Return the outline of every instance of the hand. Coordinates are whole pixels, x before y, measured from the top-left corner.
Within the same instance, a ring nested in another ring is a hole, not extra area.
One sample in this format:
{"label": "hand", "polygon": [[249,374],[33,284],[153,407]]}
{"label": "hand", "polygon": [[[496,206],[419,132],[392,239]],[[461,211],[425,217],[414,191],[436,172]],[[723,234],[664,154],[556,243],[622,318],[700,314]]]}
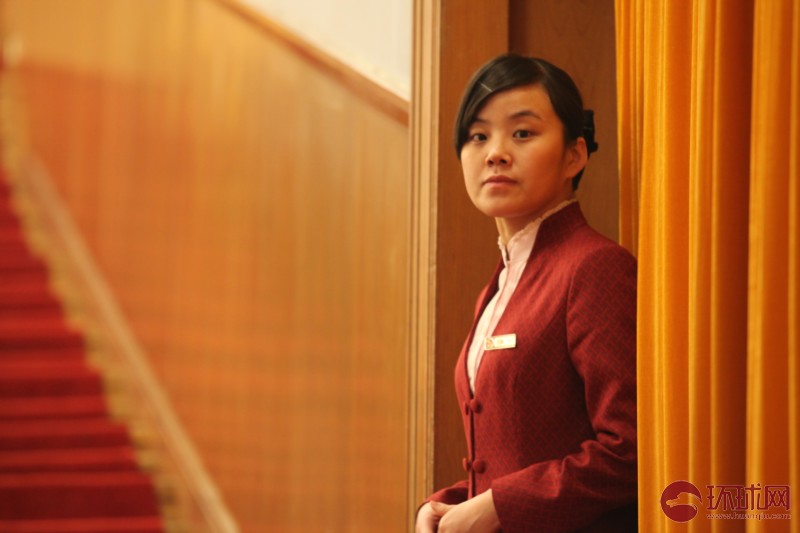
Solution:
{"label": "hand", "polygon": [[449,505],[438,502],[431,502],[431,508],[433,513],[440,517],[438,524],[438,533],[491,533],[500,531],[500,524],[493,501],[491,489],[477,496],[458,505]]}
{"label": "hand", "polygon": [[432,507],[432,503],[439,503],[437,502],[428,502],[419,509],[416,520],[415,533],[435,533],[437,530],[437,525],[441,517],[439,514],[434,513]]}

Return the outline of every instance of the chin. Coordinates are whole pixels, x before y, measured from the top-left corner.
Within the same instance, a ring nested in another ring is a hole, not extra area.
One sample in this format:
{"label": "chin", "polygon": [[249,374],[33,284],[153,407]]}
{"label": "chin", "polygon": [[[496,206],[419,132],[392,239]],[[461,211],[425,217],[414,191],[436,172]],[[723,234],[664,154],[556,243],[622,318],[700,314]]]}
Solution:
{"label": "chin", "polygon": [[510,206],[499,205],[495,202],[487,202],[485,203],[481,203],[475,204],[480,211],[487,216],[494,218],[515,218],[524,213],[525,210],[515,209]]}
{"label": "chin", "polygon": [[505,218],[509,216],[508,211],[501,209],[476,205],[477,209],[484,215],[491,218]]}

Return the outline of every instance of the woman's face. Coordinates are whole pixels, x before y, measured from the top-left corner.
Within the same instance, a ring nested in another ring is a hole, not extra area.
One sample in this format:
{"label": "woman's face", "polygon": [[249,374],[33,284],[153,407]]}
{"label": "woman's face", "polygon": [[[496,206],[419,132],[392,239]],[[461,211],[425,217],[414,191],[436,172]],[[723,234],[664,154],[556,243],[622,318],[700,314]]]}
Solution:
{"label": "woman's face", "polygon": [[571,180],[586,163],[585,141],[581,138],[565,148],[563,124],[553,109],[547,93],[538,85],[513,88],[492,96],[477,115],[469,130],[469,137],[461,152],[461,161],[467,191],[473,203],[481,212],[496,219],[501,236],[505,242],[515,233],[546,212],[572,196]]}

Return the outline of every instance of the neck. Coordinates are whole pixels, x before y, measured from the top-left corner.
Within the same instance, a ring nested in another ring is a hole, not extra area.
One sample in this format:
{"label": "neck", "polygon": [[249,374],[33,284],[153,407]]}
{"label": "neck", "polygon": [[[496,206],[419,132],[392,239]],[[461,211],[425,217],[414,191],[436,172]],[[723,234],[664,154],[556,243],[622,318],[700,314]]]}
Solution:
{"label": "neck", "polygon": [[533,216],[520,217],[516,218],[494,218],[502,244],[506,246],[516,233],[522,230],[535,220],[546,218],[561,208],[565,207],[565,203],[576,198],[571,194],[570,196],[559,200],[550,206]]}

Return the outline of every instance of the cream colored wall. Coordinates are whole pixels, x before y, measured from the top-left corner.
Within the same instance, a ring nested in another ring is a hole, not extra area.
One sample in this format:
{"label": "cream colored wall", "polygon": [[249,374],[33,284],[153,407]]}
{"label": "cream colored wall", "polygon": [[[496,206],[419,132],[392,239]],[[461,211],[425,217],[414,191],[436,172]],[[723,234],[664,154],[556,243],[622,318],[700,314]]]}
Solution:
{"label": "cream colored wall", "polygon": [[413,0],[243,0],[241,1],[290,28],[295,32],[354,68],[366,76],[406,99],[410,96]]}

